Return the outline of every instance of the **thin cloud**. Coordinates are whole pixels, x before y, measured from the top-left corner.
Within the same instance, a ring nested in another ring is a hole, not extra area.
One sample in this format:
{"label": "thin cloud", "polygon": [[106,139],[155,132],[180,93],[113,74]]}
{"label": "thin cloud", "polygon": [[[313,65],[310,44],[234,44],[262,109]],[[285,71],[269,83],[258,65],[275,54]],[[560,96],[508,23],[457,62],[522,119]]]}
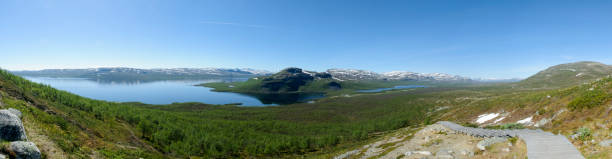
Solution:
{"label": "thin cloud", "polygon": [[246,24],[230,22],[214,21],[200,21],[201,24],[206,24],[223,25],[228,25],[242,27],[259,28],[268,28],[270,27],[262,25]]}

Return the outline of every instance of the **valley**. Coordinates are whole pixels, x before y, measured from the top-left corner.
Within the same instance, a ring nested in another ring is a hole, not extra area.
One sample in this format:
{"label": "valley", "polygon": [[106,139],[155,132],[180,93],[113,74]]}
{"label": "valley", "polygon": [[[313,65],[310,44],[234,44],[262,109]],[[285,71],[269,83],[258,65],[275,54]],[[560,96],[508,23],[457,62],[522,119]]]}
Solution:
{"label": "valley", "polygon": [[[526,127],[538,128],[568,137],[585,157],[606,158],[609,147],[597,144],[606,140],[611,125],[607,125],[610,96],[611,78],[599,75],[598,69],[587,69],[597,63],[584,62],[555,66],[541,73],[548,74],[570,68],[586,67],[583,72],[575,72],[587,76],[549,76],[547,84],[566,83],[568,77],[581,78],[561,89],[535,87],[531,82],[468,84],[442,84],[419,88],[412,88],[370,93],[333,93],[340,90],[327,91],[328,95],[311,103],[299,103],[279,106],[261,107],[245,107],[214,105],[199,103],[175,103],[164,105],[154,105],[130,102],[126,103],[106,102],[82,97],[44,85],[36,84],[3,70],[0,86],[4,107],[14,108],[32,115],[25,115],[23,124],[38,132],[43,131],[53,143],[57,143],[57,148],[40,148],[44,155],[47,149],[60,149],[65,153],[75,156],[99,155],[103,157],[120,157],[139,156],[149,158],[182,157],[189,156],[233,158],[279,158],[292,158],[299,156],[310,158],[330,158],[365,144],[386,138],[405,128],[413,132],[441,120],[445,120],[485,127],[492,127],[520,122]],[[589,137],[570,138],[579,130],[589,130]],[[304,88],[294,88],[282,86],[277,90],[309,90]],[[123,134],[109,139],[111,134]],[[478,118],[488,114],[493,114],[486,118]],[[367,88],[347,86],[343,88]],[[330,83],[334,80],[323,80]]]}

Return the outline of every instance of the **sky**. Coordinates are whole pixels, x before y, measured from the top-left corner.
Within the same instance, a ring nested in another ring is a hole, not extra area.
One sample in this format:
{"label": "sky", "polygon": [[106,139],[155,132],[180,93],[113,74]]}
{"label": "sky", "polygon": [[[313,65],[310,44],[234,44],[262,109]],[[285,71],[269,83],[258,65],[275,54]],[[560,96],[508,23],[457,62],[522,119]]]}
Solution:
{"label": "sky", "polygon": [[215,67],[230,68],[250,68],[277,71],[286,67],[300,67],[308,70],[323,71],[330,68],[348,68],[369,70],[378,72],[405,71],[428,73],[439,72],[478,78],[524,78],[557,64],[580,61],[596,61],[612,65],[612,1],[555,1],[498,0],[494,1],[454,0],[396,0],[178,0],[115,0],[76,0],[72,1],[56,0],[1,0],[0,5],[0,68],[12,70],[32,70],[54,68],[130,67],[141,68]]}

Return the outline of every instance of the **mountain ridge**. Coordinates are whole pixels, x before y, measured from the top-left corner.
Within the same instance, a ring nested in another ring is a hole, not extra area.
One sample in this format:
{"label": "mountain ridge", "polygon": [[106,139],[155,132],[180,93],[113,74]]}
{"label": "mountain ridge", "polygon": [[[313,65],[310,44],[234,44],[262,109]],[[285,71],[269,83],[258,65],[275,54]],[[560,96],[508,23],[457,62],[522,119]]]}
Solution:
{"label": "mountain ridge", "polygon": [[[157,68],[147,69],[124,67],[100,67],[98,68],[70,69],[54,69],[30,70],[10,71],[13,73],[24,76],[39,76],[62,77],[102,78],[117,76],[124,77],[131,79],[138,77],[125,77],[128,76],[150,76],[154,75],[159,76],[181,76],[193,78],[202,77],[247,77],[272,75],[272,72],[265,70],[246,68],[165,68]],[[421,73],[406,71],[394,71],[379,73],[372,71],[357,69],[349,69],[333,68],[321,72],[329,73],[337,80],[398,80],[421,81],[470,81],[470,78],[461,76],[442,73]],[[307,73],[317,73],[317,71],[303,70]],[[161,77],[161,79],[167,79],[172,77]]]}
{"label": "mountain ridge", "polygon": [[587,83],[607,76],[612,74],[612,65],[607,65],[602,63],[590,61],[578,61],[580,62],[567,63],[555,65],[541,71],[517,83],[517,86],[524,87],[539,88],[543,88],[564,87],[582,83]]}

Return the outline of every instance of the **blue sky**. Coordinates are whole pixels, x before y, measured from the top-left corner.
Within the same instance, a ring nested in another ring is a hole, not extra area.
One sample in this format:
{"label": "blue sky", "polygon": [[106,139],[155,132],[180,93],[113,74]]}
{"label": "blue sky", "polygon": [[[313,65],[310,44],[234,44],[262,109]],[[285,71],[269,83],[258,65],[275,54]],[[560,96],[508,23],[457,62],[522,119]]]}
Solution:
{"label": "blue sky", "polygon": [[291,66],[320,71],[330,68],[355,68],[382,72],[400,70],[429,73],[434,72],[448,73],[472,77],[498,78],[526,77],[555,64],[586,60],[612,64],[612,1],[522,1],[518,0],[500,1],[451,1],[435,0],[423,1],[299,0],[218,0],[214,1],[198,0],[188,1],[128,0],[107,1],[89,0],[62,1],[40,0],[25,1],[19,0],[2,0],[0,6],[0,67],[12,70],[55,68],[79,68],[113,66],[144,68],[179,67],[214,67],[237,68],[245,67],[275,71]]}

